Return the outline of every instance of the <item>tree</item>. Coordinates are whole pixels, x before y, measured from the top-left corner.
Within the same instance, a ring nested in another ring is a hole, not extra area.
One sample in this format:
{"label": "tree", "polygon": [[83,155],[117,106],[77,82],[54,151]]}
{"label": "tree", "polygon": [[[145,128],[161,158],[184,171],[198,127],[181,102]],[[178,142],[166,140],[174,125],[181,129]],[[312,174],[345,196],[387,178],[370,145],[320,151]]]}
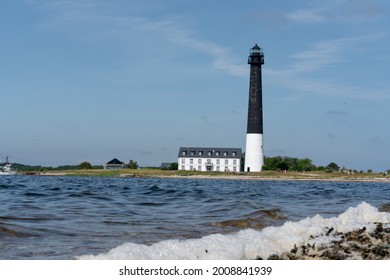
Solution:
{"label": "tree", "polygon": [[137,161],[133,160],[129,160],[129,162],[127,166],[129,169],[138,169],[139,166],[138,165]]}
{"label": "tree", "polygon": [[169,170],[178,170],[178,163],[176,162],[173,163],[172,162],[169,168]]}
{"label": "tree", "polygon": [[330,163],[325,167],[329,170],[332,171],[339,171],[340,168],[339,167],[336,163],[332,162]]}
{"label": "tree", "polygon": [[298,169],[298,158],[286,157],[284,157],[284,161],[285,161],[288,167],[288,170],[297,171]]}
{"label": "tree", "polygon": [[266,170],[277,170],[279,169],[279,165],[283,162],[283,158],[280,156],[276,156],[278,157],[265,157],[264,160],[264,164],[263,169]]}
{"label": "tree", "polygon": [[92,167],[91,163],[85,161],[85,162],[80,163],[78,167],[80,168],[78,169],[92,169]]}
{"label": "tree", "polygon": [[278,169],[281,170],[288,170],[289,168],[288,164],[284,161],[282,163],[281,161],[278,165]]}
{"label": "tree", "polygon": [[[299,159],[290,157],[285,157],[277,156],[275,157],[266,157],[265,156],[263,169],[266,170],[299,170],[299,169],[303,170],[302,167],[300,169],[298,166]],[[311,164],[311,160],[309,160],[310,162],[309,166],[313,166]],[[309,170],[309,168],[306,169]]]}
{"label": "tree", "polygon": [[310,159],[306,158],[304,159],[298,159],[297,164],[297,171],[310,171],[312,170],[314,166],[312,165],[312,161]]}

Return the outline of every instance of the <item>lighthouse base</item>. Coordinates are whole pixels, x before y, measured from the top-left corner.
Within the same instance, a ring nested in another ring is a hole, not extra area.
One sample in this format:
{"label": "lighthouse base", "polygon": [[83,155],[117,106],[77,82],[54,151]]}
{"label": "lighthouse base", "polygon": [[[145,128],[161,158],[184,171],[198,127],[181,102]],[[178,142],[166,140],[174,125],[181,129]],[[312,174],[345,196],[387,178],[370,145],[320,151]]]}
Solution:
{"label": "lighthouse base", "polygon": [[246,141],[245,164],[244,171],[247,172],[260,172],[264,163],[263,144],[263,135],[261,134],[247,134]]}

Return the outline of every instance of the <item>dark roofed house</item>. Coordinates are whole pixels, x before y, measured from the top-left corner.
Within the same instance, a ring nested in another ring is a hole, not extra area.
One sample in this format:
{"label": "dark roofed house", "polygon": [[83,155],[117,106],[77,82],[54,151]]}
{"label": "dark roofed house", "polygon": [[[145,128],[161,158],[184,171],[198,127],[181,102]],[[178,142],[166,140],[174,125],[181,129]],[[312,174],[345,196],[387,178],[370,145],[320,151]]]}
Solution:
{"label": "dark roofed house", "polygon": [[105,164],[104,167],[104,169],[108,170],[112,170],[123,169],[124,167],[124,162],[119,161],[119,160],[115,158]]}

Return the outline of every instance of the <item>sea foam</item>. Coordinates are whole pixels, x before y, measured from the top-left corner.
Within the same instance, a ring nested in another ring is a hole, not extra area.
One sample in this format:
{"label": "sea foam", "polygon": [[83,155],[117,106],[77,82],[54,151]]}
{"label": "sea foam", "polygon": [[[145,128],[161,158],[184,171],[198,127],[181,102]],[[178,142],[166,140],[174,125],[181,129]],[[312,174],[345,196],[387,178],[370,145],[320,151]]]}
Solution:
{"label": "sea foam", "polygon": [[162,260],[166,259],[171,260],[176,259],[185,260],[208,259],[231,259],[235,260],[242,259],[266,258],[273,254],[280,254],[291,250],[295,245],[300,246],[309,243],[314,244],[328,243],[338,237],[326,234],[332,227],[334,232],[345,232],[354,230],[362,227],[366,227],[368,231],[373,230],[376,222],[385,223],[390,223],[390,213],[384,212],[379,212],[378,209],[365,202],[363,202],[356,207],[351,207],[337,217],[325,218],[319,215],[313,217],[309,217],[297,222],[287,222],[279,227],[270,226],[260,231],[252,229],[245,229],[233,234],[215,234],[196,239],[179,240],[175,239],[162,241],[151,245],[138,244],[134,243],[125,243],[113,249],[106,253],[95,255],[85,255],[77,257],[79,259],[98,259],[107,260],[111,259],[122,260],[130,259],[137,260],[151,259]]}

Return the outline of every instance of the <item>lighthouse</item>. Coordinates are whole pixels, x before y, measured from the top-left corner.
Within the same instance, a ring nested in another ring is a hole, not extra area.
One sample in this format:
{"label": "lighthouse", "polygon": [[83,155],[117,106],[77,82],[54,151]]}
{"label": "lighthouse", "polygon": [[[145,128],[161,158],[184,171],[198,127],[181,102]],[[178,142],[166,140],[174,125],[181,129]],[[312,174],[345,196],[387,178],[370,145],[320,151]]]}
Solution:
{"label": "lighthouse", "polygon": [[248,113],[245,158],[245,172],[260,172],[264,163],[263,142],[263,121],[262,98],[262,75],[261,68],[264,63],[264,54],[261,48],[257,44],[252,48],[250,50],[250,54],[248,58],[248,64],[250,64],[250,73],[249,96]]}

